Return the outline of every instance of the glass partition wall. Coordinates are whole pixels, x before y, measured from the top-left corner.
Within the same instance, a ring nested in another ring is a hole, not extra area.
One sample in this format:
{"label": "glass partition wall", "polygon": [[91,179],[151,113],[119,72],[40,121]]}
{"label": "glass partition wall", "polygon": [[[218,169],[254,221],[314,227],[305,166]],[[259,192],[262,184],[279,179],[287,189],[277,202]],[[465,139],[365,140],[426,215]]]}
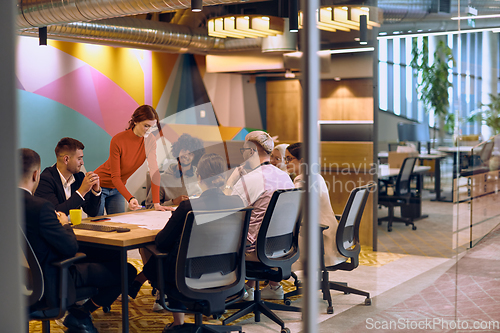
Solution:
{"label": "glass partition wall", "polygon": [[[500,216],[500,135],[499,65],[500,61],[500,4],[494,1],[451,1],[451,9],[448,14],[442,12],[440,18],[431,12],[421,16],[421,22],[395,22],[393,11],[384,11],[384,21],[378,37],[379,54],[378,59],[378,149],[379,163],[394,163],[397,147],[401,155],[410,156],[412,150],[421,157],[418,166],[430,166],[430,170],[423,176],[423,190],[412,208],[401,208],[401,215],[417,217],[414,232],[407,226],[393,227],[389,233],[385,222],[378,226],[377,246],[379,255],[414,256],[415,261],[431,265],[437,261],[441,261],[424,273],[413,278],[413,284],[422,286],[421,290],[406,297],[403,302],[395,302],[381,315],[367,318],[365,328],[394,329],[417,329],[457,332],[480,331],[498,331],[500,318],[492,309],[499,306],[494,296],[499,285],[496,280],[499,267],[497,263],[498,252]],[[428,145],[418,139],[410,140],[399,137],[396,129],[400,123],[426,127],[429,132]],[[388,213],[378,207],[379,219]],[[378,1],[380,7],[388,6],[385,1]]]}

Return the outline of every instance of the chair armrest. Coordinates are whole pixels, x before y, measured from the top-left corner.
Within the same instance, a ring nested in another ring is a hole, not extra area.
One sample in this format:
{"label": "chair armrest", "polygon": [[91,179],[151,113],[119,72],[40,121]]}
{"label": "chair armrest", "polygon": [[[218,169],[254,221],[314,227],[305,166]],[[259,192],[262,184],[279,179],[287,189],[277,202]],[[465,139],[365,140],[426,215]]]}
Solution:
{"label": "chair armrest", "polygon": [[164,258],[169,254],[167,253],[161,252],[157,249],[156,245],[152,244],[148,245],[147,244],[146,249],[148,249],[155,257],[160,258]]}
{"label": "chair armrest", "polygon": [[76,262],[86,257],[86,255],[87,254],[78,252],[75,256],[64,260],[52,263],[52,265],[53,265],[60,268],[61,269],[65,269],[67,268]]}

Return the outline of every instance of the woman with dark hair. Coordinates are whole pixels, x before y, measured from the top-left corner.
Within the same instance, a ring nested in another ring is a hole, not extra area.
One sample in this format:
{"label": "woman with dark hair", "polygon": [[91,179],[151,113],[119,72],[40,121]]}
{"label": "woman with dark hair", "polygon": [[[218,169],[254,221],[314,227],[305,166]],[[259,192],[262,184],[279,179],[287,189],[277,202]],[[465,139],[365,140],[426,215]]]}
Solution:
{"label": "woman with dark hair", "polygon": [[[186,200],[191,196],[198,195],[202,192],[198,185],[196,174],[197,169],[196,166],[205,152],[203,141],[188,134],[184,133],[179,137],[177,141],[173,143],[171,152],[177,161],[169,165],[166,170],[161,176],[160,195],[160,205],[167,206],[177,205],[182,201]],[[147,195],[146,204],[147,209],[153,207],[151,191]]]}
{"label": "woman with dark hair", "polygon": [[147,159],[152,181],[152,188],[154,207],[157,210],[171,210],[168,208],[160,205],[159,194],[160,175],[158,169],[156,154],[156,139],[153,135],[149,135],[152,129],[156,124],[161,135],[161,128],[158,115],[155,109],[148,105],[142,105],[135,110],[130,120],[128,129],[115,135],[111,140],[110,147],[110,155],[107,161],[94,171],[99,175],[102,190],[101,199],[98,215],[103,215],[105,207],[107,214],[121,213],[125,211],[123,198],[127,199],[129,210],[136,210],[141,208],[137,200],[127,189],[125,185],[128,179],[144,162]]}
{"label": "woman with dark hair", "polygon": [[[200,186],[203,191],[199,198],[182,201],[174,212],[164,228],[157,235],[155,241],[157,248],[162,252],[167,252],[168,255],[164,262],[164,272],[167,294],[169,289],[176,288],[175,277],[175,266],[178,248],[187,214],[191,211],[219,210],[245,207],[239,196],[227,196],[221,191],[225,184],[224,172],[226,171],[226,161],[220,156],[216,154],[205,154],[199,161],[197,170],[197,178]],[[148,260],[144,267],[144,273],[154,287],[157,287],[156,279],[157,275],[156,270],[156,260]],[[184,313],[173,313],[174,319],[172,326],[184,324]],[[169,299],[169,304],[174,308],[181,306],[175,299]]]}
{"label": "woman with dark hair", "polygon": [[[340,254],[337,250],[336,243],[336,235],[338,223],[330,203],[329,190],[323,177],[319,174],[317,174],[316,183],[312,185],[318,189],[320,197],[319,205],[320,204],[319,224],[329,225],[329,228],[323,232],[323,237],[325,253],[325,264],[328,266],[333,265],[340,262],[345,261],[345,257]],[[304,188],[304,177],[308,171],[307,165],[304,162],[301,143],[295,143],[288,146],[285,153],[285,159],[288,173],[297,175],[294,180],[294,184],[296,188]]]}

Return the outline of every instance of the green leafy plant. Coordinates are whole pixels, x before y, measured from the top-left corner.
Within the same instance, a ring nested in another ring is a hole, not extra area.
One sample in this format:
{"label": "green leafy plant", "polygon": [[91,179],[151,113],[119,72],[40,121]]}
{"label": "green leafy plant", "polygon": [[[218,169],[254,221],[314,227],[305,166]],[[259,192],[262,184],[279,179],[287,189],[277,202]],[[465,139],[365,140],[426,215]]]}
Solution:
{"label": "green leafy plant", "polygon": [[489,94],[491,103],[485,104],[480,103],[480,109],[475,110],[472,112],[467,120],[470,122],[479,121],[483,124],[489,126],[492,131],[492,135],[496,135],[500,133],[500,95]]}
{"label": "green leafy plant", "polygon": [[[451,49],[446,45],[444,41],[438,41],[434,55],[434,62],[429,64],[428,38],[423,38],[423,46],[421,50],[417,47],[417,40],[413,38],[411,67],[413,68],[413,75],[419,79],[417,83],[419,99],[423,101],[427,113],[433,112],[435,119],[439,120],[445,126],[440,130],[448,132],[453,129],[454,115],[448,112],[449,108],[449,95],[448,90],[452,85],[448,78],[450,67],[449,62],[455,63]],[[436,131],[434,131],[434,143],[436,140]]]}

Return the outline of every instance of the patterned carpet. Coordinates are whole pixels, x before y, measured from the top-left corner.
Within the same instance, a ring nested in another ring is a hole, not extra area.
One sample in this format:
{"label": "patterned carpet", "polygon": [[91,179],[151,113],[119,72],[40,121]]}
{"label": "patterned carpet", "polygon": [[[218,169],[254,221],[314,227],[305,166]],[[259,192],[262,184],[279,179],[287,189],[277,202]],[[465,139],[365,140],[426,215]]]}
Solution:
{"label": "patterned carpet", "polygon": [[[146,282],[141,289],[135,300],[129,300],[129,329],[130,333],[161,332],[166,325],[174,320],[171,313],[165,310],[158,312],[153,312],[152,307],[155,299],[152,295],[152,287]],[[110,313],[105,313],[100,309],[96,310],[92,315],[94,324],[100,333],[115,332],[121,332],[121,302],[118,300],[113,303]],[[59,319],[51,322],[51,333],[61,333],[65,332],[65,328],[62,324],[63,319]],[[34,321],[29,321],[29,333],[42,332],[40,322]],[[283,281],[282,284],[285,293],[295,289],[292,282],[287,281]],[[142,261],[137,259],[129,259],[129,262],[135,266],[140,272],[142,269]],[[222,321],[207,317],[204,317],[204,323],[220,325]],[[190,323],[194,323],[194,315],[186,314],[186,322]],[[250,318],[254,314],[249,314],[232,323],[235,324],[243,320]],[[226,318],[237,310],[230,310],[221,319]],[[300,296],[290,298],[293,300]],[[278,303],[283,301],[274,301]]]}
{"label": "patterned carpet", "polygon": [[[161,312],[153,312],[152,307],[155,300],[151,293],[152,289],[147,282],[141,289],[136,299],[129,301],[129,305],[130,333],[161,332],[165,325],[173,321],[171,313],[164,310]],[[111,308],[111,312],[105,314],[100,308],[93,313],[94,323],[100,333],[113,332],[121,332],[121,301],[116,301]],[[379,267],[394,261],[406,255],[396,253],[374,252],[370,247],[362,247],[360,258],[360,265]],[[62,324],[62,319],[51,322],[51,332],[56,333],[64,333],[64,327]],[[41,332],[41,326],[40,322],[30,320],[29,327],[29,333]],[[289,281],[281,281],[285,292],[294,290],[293,282]],[[135,266],[139,272],[142,270],[142,261],[137,259],[129,259],[129,262]],[[221,320],[216,320],[212,318],[204,317],[205,323],[216,324],[221,324]],[[249,318],[254,314],[249,314],[234,322],[233,324]],[[186,317],[186,322],[194,322],[194,317],[188,314]],[[223,316],[222,319],[227,317],[236,311],[234,309]],[[296,296],[291,299],[296,299],[301,296]]]}

